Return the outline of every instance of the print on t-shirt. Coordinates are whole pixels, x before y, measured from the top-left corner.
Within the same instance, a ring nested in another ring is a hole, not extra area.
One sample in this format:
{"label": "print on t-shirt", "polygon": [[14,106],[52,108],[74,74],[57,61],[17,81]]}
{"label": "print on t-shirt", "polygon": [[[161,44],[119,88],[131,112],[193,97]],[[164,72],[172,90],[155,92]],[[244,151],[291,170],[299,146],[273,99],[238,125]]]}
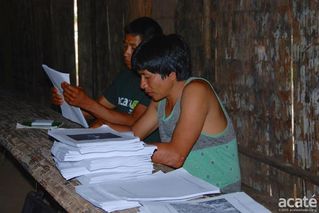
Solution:
{"label": "print on t-shirt", "polygon": [[118,97],[118,105],[125,106],[123,107],[128,107],[129,109],[129,113],[131,113],[137,105],[140,102],[137,100],[132,100],[125,97]]}

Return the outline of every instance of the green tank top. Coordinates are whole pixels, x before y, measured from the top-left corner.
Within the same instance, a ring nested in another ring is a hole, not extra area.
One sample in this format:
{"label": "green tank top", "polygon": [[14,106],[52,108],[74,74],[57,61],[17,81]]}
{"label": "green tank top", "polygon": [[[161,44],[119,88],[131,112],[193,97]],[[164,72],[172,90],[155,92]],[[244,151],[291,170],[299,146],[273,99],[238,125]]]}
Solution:
{"label": "green tank top", "polygon": [[[193,80],[203,80],[209,84],[217,97],[218,100],[227,119],[227,126],[224,131],[218,134],[208,134],[201,132],[200,136],[194,145],[190,153],[184,163],[183,167],[193,175],[198,177],[221,188],[222,192],[232,192],[240,190],[240,172],[238,156],[236,136],[231,120],[228,115],[220,100],[211,84],[207,80],[200,78],[193,78],[187,79],[186,84],[187,84]],[[159,129],[161,141],[170,141],[177,122],[180,115],[180,100],[177,101],[170,115],[166,117],[165,112],[166,99],[159,101],[158,110]]]}

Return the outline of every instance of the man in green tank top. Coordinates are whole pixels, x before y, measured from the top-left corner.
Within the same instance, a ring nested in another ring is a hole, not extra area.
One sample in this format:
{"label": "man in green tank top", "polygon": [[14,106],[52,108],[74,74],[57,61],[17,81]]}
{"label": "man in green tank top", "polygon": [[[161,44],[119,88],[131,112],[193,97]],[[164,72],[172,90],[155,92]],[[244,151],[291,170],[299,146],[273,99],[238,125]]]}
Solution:
{"label": "man in green tank top", "polygon": [[159,127],[161,140],[163,142],[153,141],[157,148],[152,157],[153,162],[163,164],[175,168],[183,167],[192,174],[220,187],[223,192],[231,192],[240,190],[240,174],[236,136],[231,120],[222,104],[210,83],[203,78],[191,78],[191,68],[190,51],[188,46],[179,35],[169,35],[154,37],[137,48],[132,57],[132,66],[141,76],[141,87],[153,100],[147,110],[139,120],[133,125],[132,129],[135,135],[143,139],[151,132],[155,129]]}

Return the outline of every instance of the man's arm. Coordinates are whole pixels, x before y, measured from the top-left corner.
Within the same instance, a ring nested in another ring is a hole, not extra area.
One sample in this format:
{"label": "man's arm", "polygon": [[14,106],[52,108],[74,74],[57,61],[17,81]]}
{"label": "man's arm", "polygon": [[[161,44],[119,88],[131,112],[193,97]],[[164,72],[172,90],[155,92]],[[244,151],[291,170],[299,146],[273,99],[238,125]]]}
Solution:
{"label": "man's arm", "polygon": [[100,98],[97,102],[88,96],[86,94],[82,88],[76,87],[70,85],[66,83],[62,83],[62,87],[64,91],[63,93],[65,101],[72,105],[77,106],[93,115],[93,116],[106,122],[117,124],[130,126],[133,125],[136,120],[146,111],[147,107],[141,104],[137,105],[134,110],[131,114],[120,112],[114,110],[115,106],[113,105],[104,98]]}
{"label": "man's arm", "polygon": [[157,108],[157,103],[152,101],[148,107],[146,111],[135,123],[132,127],[132,131],[134,132],[134,135],[142,139],[146,138],[149,135],[158,127]]}
{"label": "man's arm", "polygon": [[205,83],[199,82],[192,82],[185,87],[182,95],[181,102],[181,111],[180,116],[175,128],[171,141],[168,143],[158,143],[156,144],[158,148],[151,159],[156,163],[164,164],[172,167],[177,168],[181,167],[186,159],[193,146],[196,142],[202,130],[208,113],[209,107],[208,101],[211,97],[211,93],[209,91],[209,87]]}

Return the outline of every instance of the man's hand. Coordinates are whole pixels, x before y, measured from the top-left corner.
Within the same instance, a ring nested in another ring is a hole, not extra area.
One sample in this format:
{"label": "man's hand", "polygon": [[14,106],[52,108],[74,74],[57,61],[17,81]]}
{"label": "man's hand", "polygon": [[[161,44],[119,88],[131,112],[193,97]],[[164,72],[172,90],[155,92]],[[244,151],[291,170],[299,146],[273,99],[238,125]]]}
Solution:
{"label": "man's hand", "polygon": [[58,105],[58,106],[62,105],[63,101],[64,101],[62,96],[58,94],[58,89],[55,87],[54,86],[51,90],[51,98],[52,98],[51,100],[54,105]]}
{"label": "man's hand", "polygon": [[64,99],[67,103],[71,105],[86,109],[85,108],[86,103],[90,100],[88,99],[90,99],[82,88],[73,86],[65,82],[64,81],[61,85],[61,86],[63,89],[63,93]]}
{"label": "man's hand", "polygon": [[97,128],[103,125],[104,124],[102,120],[98,119],[94,121],[90,126],[90,128]]}

